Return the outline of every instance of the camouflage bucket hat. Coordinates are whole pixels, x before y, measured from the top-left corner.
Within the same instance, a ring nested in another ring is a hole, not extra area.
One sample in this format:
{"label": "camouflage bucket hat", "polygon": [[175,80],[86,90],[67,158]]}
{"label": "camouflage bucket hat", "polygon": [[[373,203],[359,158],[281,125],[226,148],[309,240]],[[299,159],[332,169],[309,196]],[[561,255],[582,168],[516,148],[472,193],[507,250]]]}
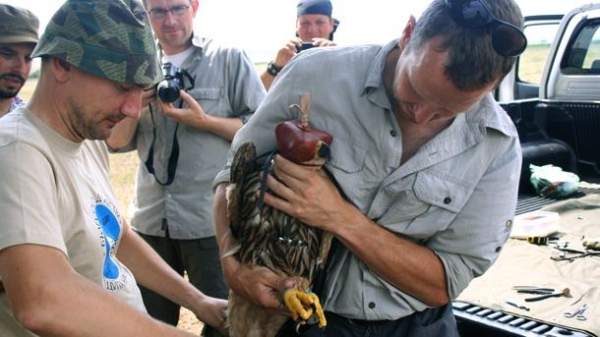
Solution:
{"label": "camouflage bucket hat", "polygon": [[52,18],[32,55],[38,57],[46,55],[59,58],[88,73],[117,82],[142,86],[146,86],[157,83],[160,79],[160,70],[158,62],[156,48],[143,6],[136,0],[67,0]]}

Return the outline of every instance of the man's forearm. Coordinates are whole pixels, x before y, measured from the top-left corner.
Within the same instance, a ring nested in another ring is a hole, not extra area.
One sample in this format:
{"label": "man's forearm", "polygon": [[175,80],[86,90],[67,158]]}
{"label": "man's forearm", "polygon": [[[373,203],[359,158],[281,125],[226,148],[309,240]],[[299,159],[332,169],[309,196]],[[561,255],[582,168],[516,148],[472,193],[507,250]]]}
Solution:
{"label": "man's forearm", "polygon": [[426,247],[417,244],[408,239],[399,236],[374,223],[353,206],[347,203],[348,211],[343,213],[347,215],[335,228],[334,233],[352,252],[374,272],[400,290],[414,296],[430,306],[440,306],[445,304],[449,301],[444,267],[441,261],[433,251]]}
{"label": "man's forearm", "polygon": [[124,234],[118,252],[118,258],[131,270],[139,284],[160,294],[174,302],[188,308],[194,303],[200,300],[204,295],[196,289],[169,266],[139,235],[128,228]]}
{"label": "man's forearm", "polygon": [[274,76],[273,76],[266,71],[262,73],[260,77],[264,87],[267,91],[269,90],[275,78]]}
{"label": "man's forearm", "polygon": [[232,141],[236,133],[243,125],[240,118],[236,117],[220,117],[206,114],[202,120],[197,120],[192,126],[212,133],[228,141]]}
{"label": "man's forearm", "polygon": [[190,337],[194,336],[150,318],[147,314],[138,311],[123,301],[77,273],[72,269],[63,253],[53,248],[35,245],[20,245],[5,249],[0,254],[0,275],[3,279],[14,316],[27,329],[41,336],[74,337],[98,337],[107,336],[122,337],[149,336]]}

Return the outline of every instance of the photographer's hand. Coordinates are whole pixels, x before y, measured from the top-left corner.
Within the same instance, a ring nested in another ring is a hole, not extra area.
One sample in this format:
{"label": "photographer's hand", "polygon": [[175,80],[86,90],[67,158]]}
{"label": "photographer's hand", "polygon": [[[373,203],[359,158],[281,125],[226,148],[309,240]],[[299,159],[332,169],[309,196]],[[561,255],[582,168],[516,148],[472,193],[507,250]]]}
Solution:
{"label": "photographer's hand", "polygon": [[156,86],[151,86],[151,87],[144,89],[143,93],[142,94],[142,108],[146,107],[156,99]]}
{"label": "photographer's hand", "polygon": [[201,130],[213,133],[231,142],[236,132],[241,128],[242,124],[241,119],[237,117],[228,118],[215,116],[206,113],[200,104],[191,96],[186,91],[180,90],[180,96],[184,103],[183,108],[176,108],[170,103],[165,103],[157,99],[164,115],[178,122],[195,128]]}
{"label": "photographer's hand", "polygon": [[297,51],[297,46],[301,45],[302,41],[298,38],[295,38],[288,41],[278,52],[274,61],[275,65],[281,68],[288,64],[291,59],[296,55]]}
{"label": "photographer's hand", "polygon": [[183,108],[176,108],[170,103],[165,103],[160,100],[157,100],[164,115],[180,123],[192,126],[199,129],[207,129],[207,121],[210,117],[196,100],[185,91],[181,90],[180,92],[180,96],[184,103]]}
{"label": "photographer's hand", "polygon": [[123,120],[116,124],[112,131],[110,136],[105,141],[108,147],[113,151],[120,151],[120,150],[132,147],[132,141],[136,132],[140,118],[147,110],[148,105],[156,99],[156,86],[152,86],[144,89],[141,95],[141,112],[137,117],[129,116],[124,118]]}

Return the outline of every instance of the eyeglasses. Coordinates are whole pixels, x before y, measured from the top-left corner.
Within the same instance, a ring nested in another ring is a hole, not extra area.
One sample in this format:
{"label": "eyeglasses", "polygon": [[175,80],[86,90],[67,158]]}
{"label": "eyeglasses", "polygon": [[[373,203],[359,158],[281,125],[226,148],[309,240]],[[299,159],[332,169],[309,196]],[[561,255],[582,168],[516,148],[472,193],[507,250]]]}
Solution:
{"label": "eyeglasses", "polygon": [[156,7],[149,10],[150,17],[153,19],[160,20],[164,19],[167,15],[167,13],[171,12],[174,16],[181,16],[185,14],[190,7],[189,5],[178,5],[167,8]]}
{"label": "eyeglasses", "polygon": [[521,29],[516,26],[504,21],[498,19],[492,14],[485,0],[445,0],[445,4],[449,8],[452,18],[460,25],[466,28],[473,29],[488,27],[491,28],[492,45],[495,51],[500,55],[508,57],[514,57],[520,55],[525,49],[527,45],[527,40]]}

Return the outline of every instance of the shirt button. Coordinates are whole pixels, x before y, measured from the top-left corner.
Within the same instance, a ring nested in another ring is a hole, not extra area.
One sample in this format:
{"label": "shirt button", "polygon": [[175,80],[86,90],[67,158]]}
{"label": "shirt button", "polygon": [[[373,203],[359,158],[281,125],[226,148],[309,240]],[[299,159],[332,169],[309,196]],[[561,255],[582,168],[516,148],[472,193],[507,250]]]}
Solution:
{"label": "shirt button", "polygon": [[370,302],[368,305],[368,306],[370,309],[374,309],[376,306],[377,305],[373,302]]}
{"label": "shirt button", "polygon": [[500,252],[502,248],[501,247],[497,247],[495,251],[497,252],[495,253],[499,253]]}
{"label": "shirt button", "polygon": [[444,198],[443,203],[446,204],[446,205],[451,203],[452,201],[453,200],[449,197],[445,197],[447,198]]}
{"label": "shirt button", "polygon": [[397,136],[397,132],[394,130],[390,130],[390,133],[391,137],[395,137]]}
{"label": "shirt button", "polygon": [[512,220],[508,220],[506,223],[506,226],[509,230],[512,226]]}

